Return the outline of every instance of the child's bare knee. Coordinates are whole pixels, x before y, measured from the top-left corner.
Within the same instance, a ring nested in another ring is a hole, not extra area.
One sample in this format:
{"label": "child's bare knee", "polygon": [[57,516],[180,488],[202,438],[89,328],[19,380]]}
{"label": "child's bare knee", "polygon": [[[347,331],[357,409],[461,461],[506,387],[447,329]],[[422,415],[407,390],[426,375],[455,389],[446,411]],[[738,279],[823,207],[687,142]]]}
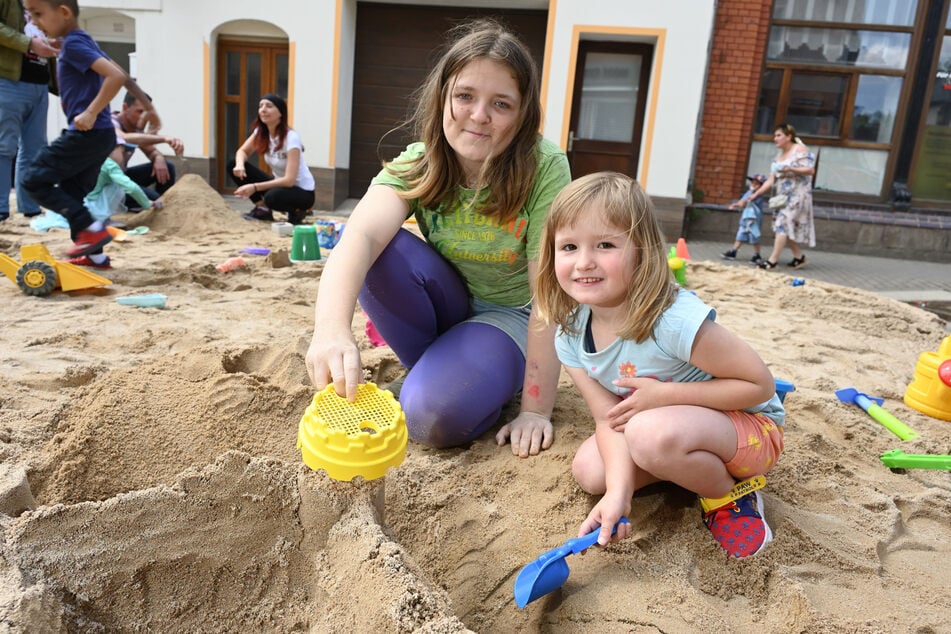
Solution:
{"label": "child's bare knee", "polygon": [[677,452],[681,440],[678,434],[672,433],[668,426],[658,425],[643,421],[637,421],[636,417],[627,423],[625,430],[625,436],[631,456],[635,463],[642,468],[653,473],[656,468],[664,463]]}
{"label": "child's bare knee", "polygon": [[572,462],[572,474],[582,490],[590,494],[602,494],[606,491],[604,470],[602,464],[579,451],[575,456]]}

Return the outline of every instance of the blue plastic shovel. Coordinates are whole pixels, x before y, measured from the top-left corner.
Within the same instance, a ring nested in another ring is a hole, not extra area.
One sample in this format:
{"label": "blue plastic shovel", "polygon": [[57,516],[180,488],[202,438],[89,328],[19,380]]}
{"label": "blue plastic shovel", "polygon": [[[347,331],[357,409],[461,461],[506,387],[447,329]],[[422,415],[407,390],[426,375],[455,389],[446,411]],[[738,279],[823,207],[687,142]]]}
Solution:
{"label": "blue plastic shovel", "polygon": [[835,394],[841,402],[852,403],[860,407],[874,419],[902,440],[909,440],[918,437],[918,433],[881,407],[883,399],[860,392],[852,387],[838,389]]}
{"label": "blue plastic shovel", "polygon": [[[517,606],[522,609],[529,603],[561,587],[567,579],[570,571],[565,559],[568,555],[580,553],[596,543],[600,527],[584,536],[568,540],[564,545],[544,553],[535,560],[521,569],[515,580],[514,587],[514,594]],[[622,518],[613,528],[612,535],[617,531],[618,526],[622,523],[629,523],[628,518]]]}

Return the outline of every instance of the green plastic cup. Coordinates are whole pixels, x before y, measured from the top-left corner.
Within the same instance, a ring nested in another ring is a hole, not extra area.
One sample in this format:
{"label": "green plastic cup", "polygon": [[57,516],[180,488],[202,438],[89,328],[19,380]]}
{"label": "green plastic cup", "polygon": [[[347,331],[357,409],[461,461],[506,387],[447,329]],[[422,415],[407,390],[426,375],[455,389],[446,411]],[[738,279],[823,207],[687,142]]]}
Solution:
{"label": "green plastic cup", "polygon": [[317,261],[321,259],[316,228],[314,225],[299,225],[294,227],[290,257],[291,262],[312,261]]}

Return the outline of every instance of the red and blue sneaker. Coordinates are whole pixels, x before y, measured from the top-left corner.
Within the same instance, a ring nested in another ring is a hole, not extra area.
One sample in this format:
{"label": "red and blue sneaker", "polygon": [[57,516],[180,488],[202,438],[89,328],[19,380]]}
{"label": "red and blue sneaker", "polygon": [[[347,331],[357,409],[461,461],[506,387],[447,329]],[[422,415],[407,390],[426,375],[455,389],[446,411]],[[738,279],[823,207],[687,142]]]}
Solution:
{"label": "red and blue sneaker", "polygon": [[753,555],[761,551],[772,539],[772,532],[764,518],[763,502],[758,490],[766,481],[761,475],[757,477],[738,483],[722,505],[715,506],[711,503],[722,502],[724,498],[714,501],[701,497],[701,503],[704,509],[703,520],[721,547],[734,557],[740,558]]}

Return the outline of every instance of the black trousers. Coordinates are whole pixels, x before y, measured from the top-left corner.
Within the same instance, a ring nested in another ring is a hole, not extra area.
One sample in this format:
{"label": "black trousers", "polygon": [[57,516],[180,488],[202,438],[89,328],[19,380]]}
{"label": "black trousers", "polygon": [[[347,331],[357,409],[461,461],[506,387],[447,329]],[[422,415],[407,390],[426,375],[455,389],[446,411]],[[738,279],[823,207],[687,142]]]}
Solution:
{"label": "black trousers", "polygon": [[[129,167],[125,170],[125,174],[134,182],[139,185],[150,200],[156,200],[175,184],[176,178],[175,164],[168,160],[166,162],[169,176],[168,180],[163,184],[158,182],[152,172],[153,166],[151,162],[141,164]],[[130,208],[137,207],[138,203],[130,196],[126,196],[126,206]]]}
{"label": "black trousers", "polygon": [[95,187],[102,164],[116,144],[115,130],[111,127],[107,129],[94,129],[86,131],[66,130],[49,145],[38,152],[33,163],[23,177],[22,185],[30,196],[40,205],[64,216],[69,223],[72,239],[76,239],[78,233],[93,223],[93,219],[83,202],[84,197]]}
{"label": "black trousers", "polygon": [[[316,193],[296,186],[288,188],[272,188],[262,192],[257,192],[251,196],[251,200],[257,205],[262,204],[273,211],[287,212],[299,210],[304,211],[309,209],[314,205]],[[245,163],[246,176],[242,179],[235,177],[233,172],[235,161],[230,161],[227,168],[231,180],[238,186],[273,180],[273,177],[250,163]]]}

